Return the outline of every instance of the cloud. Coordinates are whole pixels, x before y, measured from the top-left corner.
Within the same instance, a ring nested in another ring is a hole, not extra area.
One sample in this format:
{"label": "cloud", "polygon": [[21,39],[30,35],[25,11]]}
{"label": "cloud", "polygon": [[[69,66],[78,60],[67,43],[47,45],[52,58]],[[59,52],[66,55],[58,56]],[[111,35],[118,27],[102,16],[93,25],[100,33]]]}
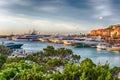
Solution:
{"label": "cloud", "polygon": [[[68,32],[79,32],[84,31],[88,32],[91,29],[96,28],[107,25],[117,23],[120,21],[119,19],[120,17],[119,10],[119,6],[115,4],[114,1],[110,0],[80,0],[76,1],[70,0],[0,0],[0,18],[1,26],[7,26],[5,27],[9,29],[12,27],[14,26],[18,27],[15,29],[19,30],[20,28],[23,29],[25,28],[23,27],[29,26],[29,30],[31,28],[36,28],[41,31],[58,31],[63,32],[61,31]],[[99,21],[99,17],[103,17],[103,19]],[[117,2],[117,4],[120,4],[120,3]],[[114,7],[113,5],[114,4]]]}
{"label": "cloud", "polygon": [[92,17],[97,18],[101,16],[104,17],[112,16],[113,14],[111,7],[112,9],[110,0],[91,0],[92,4],[92,6],[96,14]]}
{"label": "cloud", "polygon": [[18,5],[23,6],[28,6],[32,5],[32,2],[28,0],[0,0],[0,6],[5,6],[16,5],[14,4]]}
{"label": "cloud", "polygon": [[[58,32],[63,33],[69,32],[73,32],[86,31],[86,28],[82,27],[81,26],[81,25],[77,23],[64,21],[54,20],[49,19],[37,18],[24,17],[23,15],[23,17],[15,16],[9,16],[4,14],[0,14],[0,24],[1,22],[0,26],[1,30],[6,30],[6,34],[7,32],[8,34],[12,32],[18,33],[22,32],[22,33],[27,31],[31,29],[36,29],[41,32],[50,32],[54,33]],[[81,27],[81,29],[78,28]]]}
{"label": "cloud", "polygon": [[58,8],[53,6],[43,6],[39,7],[34,8],[39,11],[42,11],[52,13],[56,13],[58,10]]}
{"label": "cloud", "polygon": [[80,26],[80,24],[76,23],[71,23],[73,22],[69,23],[71,22],[66,22],[54,20],[40,19],[42,20],[38,19],[40,20],[35,20],[31,23],[34,23],[32,24],[38,27],[45,28],[45,29],[49,29],[50,30],[48,31],[53,30],[54,33],[54,31],[57,32],[55,31],[62,32],[68,32],[81,31],[79,30],[84,31],[87,29],[82,27],[80,28],[82,29],[78,29]]}
{"label": "cloud", "polygon": [[0,6],[7,5],[9,3],[4,0],[0,0]]}
{"label": "cloud", "polygon": [[[16,17],[12,16],[10,16],[5,14],[1,14],[0,12],[0,28],[2,32],[0,33],[3,34],[10,34],[11,32],[18,33],[25,33],[23,32],[27,31],[27,29],[25,30],[26,27],[30,27],[32,26],[31,23],[32,20],[30,19],[19,17],[14,16]],[[28,28],[28,29],[29,29],[30,28]]]}

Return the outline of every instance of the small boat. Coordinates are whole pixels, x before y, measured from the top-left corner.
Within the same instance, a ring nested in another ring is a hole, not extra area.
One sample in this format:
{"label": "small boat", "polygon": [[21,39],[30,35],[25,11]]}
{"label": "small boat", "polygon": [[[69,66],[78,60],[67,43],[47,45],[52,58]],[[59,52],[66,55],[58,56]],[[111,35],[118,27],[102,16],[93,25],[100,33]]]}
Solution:
{"label": "small boat", "polygon": [[75,41],[74,44],[75,47],[80,48],[89,47],[91,46],[85,43],[86,42],[79,41]]}
{"label": "small boat", "polygon": [[110,47],[110,45],[106,43],[100,43],[97,45],[97,49],[105,50],[106,48]]}
{"label": "small boat", "polygon": [[77,47],[81,48],[86,47],[91,47],[87,44],[85,44],[86,38],[78,38],[76,39],[75,37],[74,42],[74,46]]}
{"label": "small boat", "polygon": [[8,43],[4,43],[3,45],[10,48],[10,49],[14,49],[21,48],[21,46],[24,44],[15,43],[12,42]]}
{"label": "small boat", "polygon": [[62,39],[60,38],[52,38],[48,40],[50,41],[49,42],[60,44],[62,44]]}
{"label": "small boat", "polygon": [[113,44],[115,45],[111,45],[113,46],[106,49],[108,51],[119,51],[120,53],[120,44]]}
{"label": "small boat", "polygon": [[104,41],[103,40],[99,40],[95,39],[96,40],[92,39],[94,40],[88,40],[84,43],[90,46],[91,47],[92,47],[96,48],[99,43],[104,43]]}
{"label": "small boat", "polygon": [[62,41],[64,45],[72,45],[73,42],[70,40],[64,40]]}
{"label": "small boat", "polygon": [[27,54],[26,54],[24,50],[16,50],[11,54],[12,55],[7,57],[9,58],[13,58],[18,57],[25,58]]}
{"label": "small boat", "polygon": [[82,38],[78,40],[75,40],[74,44],[76,45],[74,46],[81,47],[97,47],[98,44],[102,42],[104,42],[104,41],[100,39],[96,39],[86,38]]}
{"label": "small boat", "polygon": [[39,38],[38,40],[42,42],[47,42],[48,41],[47,38]]}

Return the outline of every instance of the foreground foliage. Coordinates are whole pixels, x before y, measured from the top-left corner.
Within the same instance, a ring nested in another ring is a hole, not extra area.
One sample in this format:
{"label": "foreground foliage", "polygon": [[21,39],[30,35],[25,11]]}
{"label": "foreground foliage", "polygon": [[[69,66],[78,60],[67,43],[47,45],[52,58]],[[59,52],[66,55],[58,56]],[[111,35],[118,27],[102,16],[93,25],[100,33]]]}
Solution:
{"label": "foreground foliage", "polygon": [[[118,67],[113,68],[109,68],[109,64],[107,63],[103,65],[99,64],[97,65],[93,63],[91,59],[88,59],[88,58],[80,62],[79,63],[80,56],[76,55],[74,55],[72,51],[69,49],[62,48],[56,49],[53,48],[55,47],[49,46],[48,47],[34,55],[29,55],[25,58],[18,58],[20,57],[12,58],[5,58],[5,59],[1,66],[0,76],[0,80],[119,80],[116,76],[119,71],[120,73],[120,68]],[[4,57],[4,55],[1,55],[0,59],[2,60]]]}
{"label": "foreground foliage", "polygon": [[13,51],[9,48],[5,46],[0,45],[0,53],[3,54],[10,55],[12,52]]}

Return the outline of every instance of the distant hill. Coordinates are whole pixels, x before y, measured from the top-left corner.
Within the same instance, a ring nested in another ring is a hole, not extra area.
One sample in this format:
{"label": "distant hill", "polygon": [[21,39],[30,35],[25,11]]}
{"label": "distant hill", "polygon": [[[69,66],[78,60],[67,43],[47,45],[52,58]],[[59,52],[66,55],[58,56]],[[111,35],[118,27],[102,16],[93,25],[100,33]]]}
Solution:
{"label": "distant hill", "polygon": [[91,36],[96,36],[109,37],[116,38],[120,38],[120,24],[114,24],[116,25],[111,25],[106,28],[103,29],[91,30],[90,33]]}
{"label": "distant hill", "polygon": [[117,25],[111,25],[106,28],[106,29],[111,30],[112,30],[116,29],[120,27],[120,24],[115,24]]}

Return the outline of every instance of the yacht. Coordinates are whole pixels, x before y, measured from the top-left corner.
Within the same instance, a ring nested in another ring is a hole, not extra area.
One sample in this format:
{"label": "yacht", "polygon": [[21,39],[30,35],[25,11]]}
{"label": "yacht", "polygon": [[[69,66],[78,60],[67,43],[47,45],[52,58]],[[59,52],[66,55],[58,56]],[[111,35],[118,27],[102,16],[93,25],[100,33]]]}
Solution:
{"label": "yacht", "polygon": [[23,47],[23,44],[16,43],[10,42],[8,43],[4,43],[3,45],[11,49],[14,49],[21,48],[22,45]]}
{"label": "yacht", "polygon": [[36,34],[36,31],[33,31],[32,33],[25,36],[21,36],[16,38],[16,41],[38,41],[39,39],[39,35]]}
{"label": "yacht", "polygon": [[79,38],[76,39],[75,37],[74,42],[74,46],[77,47],[89,47],[89,46],[85,44],[85,42],[86,38],[81,38],[77,39]]}
{"label": "yacht", "polygon": [[98,44],[105,41],[97,39],[86,38],[82,38],[78,40],[75,40],[74,43],[77,48],[78,47],[97,47]]}
{"label": "yacht", "polygon": [[48,39],[44,37],[42,38],[37,39],[42,42],[47,42],[48,40]]}
{"label": "yacht", "polygon": [[71,40],[64,40],[62,41],[64,45],[72,45],[73,43],[73,41]]}
{"label": "yacht", "polygon": [[91,47],[95,47],[96,48],[99,43],[104,43],[104,40],[100,40],[94,39],[96,40],[88,40],[84,43],[90,46]]}
{"label": "yacht", "polygon": [[105,50],[109,51],[119,51],[120,53],[120,44],[115,44],[110,47]]}
{"label": "yacht", "polygon": [[107,43],[100,43],[97,45],[97,49],[105,50],[106,49],[110,47],[111,46]]}

